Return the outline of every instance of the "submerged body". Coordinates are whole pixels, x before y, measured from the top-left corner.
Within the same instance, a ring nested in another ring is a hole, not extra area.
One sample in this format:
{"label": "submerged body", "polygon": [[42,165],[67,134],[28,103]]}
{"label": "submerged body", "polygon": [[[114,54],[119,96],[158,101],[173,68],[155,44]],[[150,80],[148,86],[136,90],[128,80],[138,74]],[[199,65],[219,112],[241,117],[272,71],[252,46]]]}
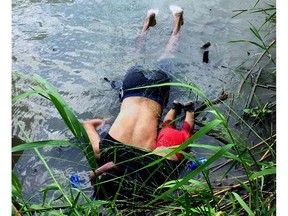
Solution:
{"label": "submerged body", "polygon": [[[121,93],[121,104],[120,111],[115,121],[111,127],[106,137],[101,140],[96,130],[104,121],[97,119],[83,122],[83,125],[86,130],[93,147],[98,166],[105,172],[105,164],[112,162],[117,166],[117,170],[112,168],[116,166],[107,166],[107,173],[113,173],[113,176],[121,176],[125,179],[121,184],[127,183],[123,189],[132,188],[138,195],[141,191],[147,194],[147,186],[155,188],[167,181],[176,178],[179,174],[178,169],[181,162],[167,159],[155,154],[150,154],[156,149],[158,125],[164,108],[168,102],[170,86],[152,87],[144,87],[151,85],[165,83],[170,81],[167,73],[160,68],[149,69],[139,66],[133,66],[127,72],[124,78]],[[159,59],[162,59],[170,53],[179,35],[180,27],[183,23],[183,9],[172,7],[172,11],[174,19],[174,26],[173,31],[168,43],[164,55]],[[143,38],[150,27],[156,25],[155,10],[149,10],[145,19],[144,25],[140,35],[139,42],[143,41]],[[117,190],[121,182],[113,181],[102,184],[111,191],[111,197]],[[97,191],[98,198],[104,198],[100,191]],[[133,195],[131,190],[126,196]],[[103,176],[104,180],[108,175]]]}

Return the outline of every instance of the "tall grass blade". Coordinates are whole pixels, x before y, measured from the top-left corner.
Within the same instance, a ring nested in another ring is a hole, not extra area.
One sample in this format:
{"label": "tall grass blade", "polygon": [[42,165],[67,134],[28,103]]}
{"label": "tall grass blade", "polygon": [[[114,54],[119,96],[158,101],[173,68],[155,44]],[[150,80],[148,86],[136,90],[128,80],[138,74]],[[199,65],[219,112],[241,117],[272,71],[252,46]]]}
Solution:
{"label": "tall grass blade", "polygon": [[79,191],[76,196],[75,201],[74,199],[73,204],[69,212],[68,211],[68,215],[76,215],[74,214],[79,215],[78,211],[76,209],[77,204],[80,196],[81,194],[81,192]]}
{"label": "tall grass blade", "polygon": [[234,146],[233,144],[230,144],[223,147],[223,148],[211,157],[203,164],[194,170],[173,187],[166,191],[162,194],[151,201],[150,201],[148,205],[149,205],[157,201],[158,200],[163,198],[179,188],[183,185],[185,184],[196,175],[200,172],[202,171],[217,160],[224,154]]}
{"label": "tall grass blade", "polygon": [[234,215],[233,213],[234,216],[238,216],[238,209],[237,209],[235,201],[232,195],[231,194],[230,192],[229,194],[228,194],[230,199],[233,211]]}
{"label": "tall grass blade", "polygon": [[12,171],[12,196],[14,196],[18,198],[23,199],[22,192],[22,187],[20,182],[16,174]]}
{"label": "tall grass blade", "polygon": [[48,192],[52,190],[59,190],[58,186],[54,183],[50,184],[49,186],[39,192],[43,192],[42,207],[44,207],[46,201],[47,195]]}
{"label": "tall grass blade", "polygon": [[238,42],[250,43],[258,47],[259,47],[264,50],[267,49],[265,47],[253,41],[247,40],[234,40],[229,42],[230,43],[240,43]]}
{"label": "tall grass blade", "polygon": [[80,146],[92,170],[97,168],[96,162],[94,156],[93,149],[88,136],[84,128],[68,105],[62,97],[53,86],[48,83],[45,79],[38,75],[34,75],[34,81],[40,88],[40,89],[29,91],[13,98],[12,101],[14,103],[20,99],[22,99],[33,94],[38,94],[50,100],[58,111],[62,118],[65,123],[70,130],[78,141],[80,143],[84,142],[86,144],[86,148],[83,148],[81,144]]}
{"label": "tall grass blade", "polygon": [[251,175],[249,179],[252,180],[255,178],[257,178],[261,176],[268,175],[272,175],[276,174],[276,167],[271,167],[273,168],[266,169],[258,172]]}
{"label": "tall grass blade", "polygon": [[28,91],[19,95],[14,97],[12,100],[12,104],[16,103],[17,101],[25,98],[32,95],[36,94],[45,93],[44,91],[38,90],[30,90],[32,91]]}
{"label": "tall grass blade", "polygon": [[27,143],[16,146],[12,148],[12,153],[19,151],[22,151],[36,148],[53,147],[65,146],[69,146],[77,148],[80,148],[79,145],[77,145],[73,143],[63,140],[46,140],[42,141],[39,141]]}
{"label": "tall grass blade", "polygon": [[[35,151],[37,155],[40,159],[47,170],[57,186],[59,190],[62,194],[66,200],[69,204],[71,207],[72,205],[72,204],[68,198],[57,180],[53,174],[52,171],[41,154],[37,148],[34,148],[34,152]],[[25,137],[28,142],[31,142],[30,138],[27,135],[21,126],[19,125],[20,130],[21,130]]]}
{"label": "tall grass blade", "polygon": [[[222,148],[219,146],[214,146],[206,144],[193,144],[195,143],[187,145],[192,148],[199,148],[208,149],[212,151],[216,151],[215,152],[220,150]],[[238,156],[233,154],[229,152],[226,152],[223,156],[227,158],[229,158],[240,162],[241,161]]]}
{"label": "tall grass blade", "polygon": [[35,78],[39,85],[40,86],[45,90],[58,111],[63,119],[67,126],[75,136],[79,143],[82,143],[83,138],[86,145],[86,148],[82,150],[88,162],[91,167],[91,169],[96,169],[97,167],[96,162],[94,156],[93,149],[87,134],[84,128],[80,122],[78,120],[73,112],[69,107],[68,105],[62,97],[56,90],[53,86],[49,84],[46,80],[38,75],[35,75]]}
{"label": "tall grass blade", "polygon": [[251,30],[252,32],[256,38],[257,38],[261,41],[263,42],[262,37],[261,37],[259,32],[253,24],[249,22],[251,26],[250,28],[250,32]]}
{"label": "tall grass blade", "polygon": [[233,192],[232,193],[236,199],[243,208],[248,214],[250,216],[254,216],[254,213],[252,211],[244,201],[237,193]]}
{"label": "tall grass blade", "polygon": [[257,0],[253,7],[254,8],[259,4],[260,0]]}
{"label": "tall grass blade", "polygon": [[[84,200],[87,202],[81,205],[83,209],[87,209],[87,212],[89,209],[92,213],[92,215],[100,215],[100,206],[108,203],[110,201],[100,201],[102,200],[91,201],[86,195],[83,191],[80,191]],[[98,214],[96,211],[97,207],[98,209]],[[89,215],[88,213],[87,215]]]}
{"label": "tall grass blade", "polygon": [[236,181],[245,189],[246,189],[248,193],[252,194],[253,192],[251,187],[250,187],[246,184],[239,180],[235,178],[234,177],[235,181]]}
{"label": "tall grass blade", "polygon": [[[170,150],[172,151],[163,157],[145,166],[140,169],[136,170],[139,171],[145,169],[156,164],[170,156],[184,149],[192,142],[193,142],[201,137],[207,133],[212,129],[214,128],[222,122],[221,120],[215,119],[205,126],[198,131],[191,137],[174,150]],[[155,151],[154,153],[148,153],[151,154],[159,153]]]}

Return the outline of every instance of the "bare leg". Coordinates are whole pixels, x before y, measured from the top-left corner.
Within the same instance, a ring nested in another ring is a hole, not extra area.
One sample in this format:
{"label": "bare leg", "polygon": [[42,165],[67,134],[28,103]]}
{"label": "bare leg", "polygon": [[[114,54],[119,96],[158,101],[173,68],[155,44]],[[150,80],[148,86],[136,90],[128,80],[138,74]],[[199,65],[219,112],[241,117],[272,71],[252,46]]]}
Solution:
{"label": "bare leg", "polygon": [[195,130],[194,129],[194,111],[187,111],[185,117],[185,121],[188,122],[191,127],[191,131]]}
{"label": "bare leg", "polygon": [[176,116],[177,114],[178,116],[181,112],[182,107],[183,109],[183,104],[179,102],[176,100],[173,101],[173,106],[168,112],[166,115],[163,120],[164,122],[168,120],[174,120]]}
{"label": "bare leg", "polygon": [[183,106],[185,113],[185,121],[190,125],[191,129],[190,133],[191,132],[194,130],[194,105],[193,101],[189,101],[191,102],[186,102],[188,103],[184,104],[184,108]]}
{"label": "bare leg", "polygon": [[165,50],[165,53],[159,58],[161,59],[165,58],[170,54],[171,54],[174,47],[179,37],[179,34],[181,26],[184,24],[183,15],[183,9],[175,5],[171,5],[170,8],[170,9],[172,12],[174,20],[174,24],[173,31],[171,35]]}
{"label": "bare leg", "polygon": [[163,120],[163,122],[168,121],[166,120],[170,120],[170,121],[175,119],[177,111],[174,109],[170,109],[166,115],[165,116]]}
{"label": "bare leg", "polygon": [[157,10],[154,10],[152,9],[148,11],[146,16],[142,30],[140,35],[142,35],[148,31],[149,27],[154,27],[156,24],[156,14],[158,13]]}
{"label": "bare leg", "polygon": [[148,10],[144,23],[144,24],[141,31],[140,35],[137,41],[136,47],[138,50],[141,46],[144,39],[144,37],[149,29],[150,27],[154,27],[156,24],[156,16],[158,12],[158,10],[156,9],[152,9]]}

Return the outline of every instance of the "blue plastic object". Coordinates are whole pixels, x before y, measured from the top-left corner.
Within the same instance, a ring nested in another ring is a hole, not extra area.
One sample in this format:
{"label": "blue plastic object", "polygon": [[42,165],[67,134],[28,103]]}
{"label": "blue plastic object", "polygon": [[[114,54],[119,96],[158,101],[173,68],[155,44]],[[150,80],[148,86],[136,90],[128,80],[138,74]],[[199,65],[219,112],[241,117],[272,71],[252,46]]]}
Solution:
{"label": "blue plastic object", "polygon": [[208,160],[204,157],[199,158],[197,159],[198,163],[197,165],[197,163],[192,161],[190,163],[189,161],[189,166],[191,170],[197,169],[196,168],[200,165],[201,165],[207,161]]}
{"label": "blue plastic object", "polygon": [[80,182],[80,179],[78,175],[72,175],[70,176],[70,180],[72,184],[73,189],[74,188],[77,188]]}

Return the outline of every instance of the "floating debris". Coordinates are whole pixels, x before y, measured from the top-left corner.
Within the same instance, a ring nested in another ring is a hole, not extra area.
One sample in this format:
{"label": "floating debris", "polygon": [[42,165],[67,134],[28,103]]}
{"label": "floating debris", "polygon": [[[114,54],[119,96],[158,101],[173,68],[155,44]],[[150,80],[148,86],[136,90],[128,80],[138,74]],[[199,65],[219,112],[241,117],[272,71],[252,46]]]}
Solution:
{"label": "floating debris", "polygon": [[211,43],[209,42],[206,43],[200,48],[204,49],[208,49],[206,48],[210,47]]}
{"label": "floating debris", "polygon": [[203,54],[203,62],[208,63],[209,61],[209,56],[208,58],[209,52],[210,51],[205,51]]}

